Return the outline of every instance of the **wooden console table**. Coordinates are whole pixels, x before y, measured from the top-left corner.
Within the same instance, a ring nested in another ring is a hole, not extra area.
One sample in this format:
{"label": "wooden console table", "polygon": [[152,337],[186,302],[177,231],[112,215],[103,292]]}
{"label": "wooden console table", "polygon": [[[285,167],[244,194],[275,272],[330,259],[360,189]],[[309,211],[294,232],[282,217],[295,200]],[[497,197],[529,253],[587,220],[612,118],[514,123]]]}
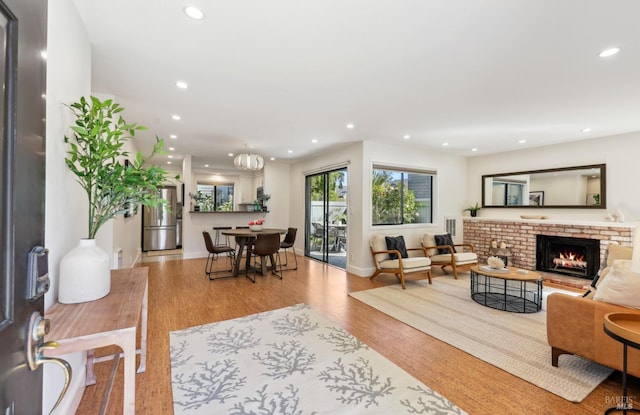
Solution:
{"label": "wooden console table", "polygon": [[[96,359],[93,355],[93,349],[113,345],[121,347],[124,360],[124,385],[123,414],[135,414],[135,380],[136,344],[137,330],[140,322],[140,362],[136,373],[144,372],[146,368],[146,356],[148,301],[148,267],[111,270],[111,291],[107,296],[94,301],[75,304],[55,304],[44,314],[51,322],[51,329],[46,337],[47,341],[57,341],[60,345],[55,349],[45,351],[46,356],[57,356],[87,350],[86,385],[95,384],[94,363],[113,357],[117,366],[121,353]],[[108,387],[106,398],[102,405],[104,411],[111,387]]]}

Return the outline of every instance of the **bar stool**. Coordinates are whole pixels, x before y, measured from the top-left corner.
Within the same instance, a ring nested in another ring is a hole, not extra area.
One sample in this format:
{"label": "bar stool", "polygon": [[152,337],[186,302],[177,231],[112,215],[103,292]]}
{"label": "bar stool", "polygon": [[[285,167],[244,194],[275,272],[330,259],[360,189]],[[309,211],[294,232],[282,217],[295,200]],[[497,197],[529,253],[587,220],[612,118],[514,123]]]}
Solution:
{"label": "bar stool", "polygon": [[[233,228],[230,226],[219,226],[217,227],[213,227],[214,232],[215,230],[215,235],[214,246],[217,247],[230,247],[230,243],[229,236],[227,235],[223,235],[225,238],[225,244],[220,244],[220,231],[223,230],[228,230]],[[216,253],[214,256],[214,260],[217,259],[218,255]]]}

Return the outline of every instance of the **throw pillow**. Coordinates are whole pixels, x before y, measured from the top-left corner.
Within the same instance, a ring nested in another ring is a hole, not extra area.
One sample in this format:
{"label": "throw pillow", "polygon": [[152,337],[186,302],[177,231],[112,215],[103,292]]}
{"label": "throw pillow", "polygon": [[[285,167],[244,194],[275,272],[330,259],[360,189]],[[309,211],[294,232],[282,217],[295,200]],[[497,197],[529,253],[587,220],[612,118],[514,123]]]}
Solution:
{"label": "throw pillow", "polygon": [[[392,237],[386,236],[385,238],[388,251],[389,250],[398,250],[400,253],[402,258],[408,258],[408,253],[406,249],[406,245],[404,239],[402,235],[396,237]],[[397,259],[397,255],[394,253],[389,253],[391,259]]]}
{"label": "throw pillow", "polygon": [[602,279],[593,298],[594,300],[633,308],[640,309],[640,274],[631,272],[631,260],[614,260],[611,269],[605,279]]}
{"label": "throw pillow", "polygon": [[[437,246],[443,246],[448,245],[452,247],[454,253],[457,252],[455,248],[454,243],[450,234],[451,233],[446,233],[448,234],[439,235],[435,235],[435,241]],[[447,249],[443,248],[438,248],[438,254],[448,254],[451,252]]]}
{"label": "throw pillow", "polygon": [[627,260],[631,260],[633,250],[632,247],[620,245],[616,243],[610,243],[605,252],[604,257],[599,270],[596,274],[591,283],[588,291],[584,296],[591,299],[600,283],[609,272],[614,261],[618,259]]}

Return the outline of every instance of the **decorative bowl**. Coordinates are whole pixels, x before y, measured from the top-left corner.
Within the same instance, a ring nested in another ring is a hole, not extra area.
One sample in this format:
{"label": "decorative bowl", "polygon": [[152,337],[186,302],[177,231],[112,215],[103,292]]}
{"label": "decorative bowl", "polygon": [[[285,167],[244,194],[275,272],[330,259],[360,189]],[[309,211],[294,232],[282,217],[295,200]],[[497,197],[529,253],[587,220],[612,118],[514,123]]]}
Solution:
{"label": "decorative bowl", "polygon": [[249,225],[250,230],[253,231],[259,231],[263,229],[263,225]]}

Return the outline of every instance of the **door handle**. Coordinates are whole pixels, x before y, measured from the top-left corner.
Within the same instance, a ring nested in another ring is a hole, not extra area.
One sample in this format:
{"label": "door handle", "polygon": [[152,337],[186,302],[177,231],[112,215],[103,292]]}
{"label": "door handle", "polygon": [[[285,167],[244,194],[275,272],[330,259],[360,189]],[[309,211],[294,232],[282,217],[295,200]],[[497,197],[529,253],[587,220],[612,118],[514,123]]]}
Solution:
{"label": "door handle", "polygon": [[28,327],[27,346],[27,360],[29,368],[33,371],[37,370],[42,364],[52,363],[61,367],[65,376],[65,381],[61,392],[56,402],[50,412],[50,415],[57,408],[66,394],[72,377],[72,369],[68,362],[60,358],[48,357],[43,356],[44,349],[54,349],[58,347],[58,342],[54,341],[44,342],[44,336],[49,332],[50,320],[43,318],[39,312],[34,311],[31,316]]}

